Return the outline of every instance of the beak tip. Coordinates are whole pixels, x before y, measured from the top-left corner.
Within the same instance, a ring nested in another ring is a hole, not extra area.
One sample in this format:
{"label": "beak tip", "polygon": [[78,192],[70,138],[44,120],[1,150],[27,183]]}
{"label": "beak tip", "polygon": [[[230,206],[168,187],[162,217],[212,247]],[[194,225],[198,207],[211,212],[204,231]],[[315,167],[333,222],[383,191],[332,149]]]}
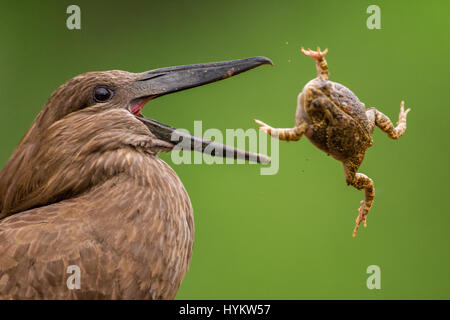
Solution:
{"label": "beak tip", "polygon": [[268,58],[263,56],[260,56],[255,58],[260,62],[261,62],[261,66],[263,64],[268,64],[273,66],[274,64],[272,60]]}
{"label": "beak tip", "polygon": [[262,164],[269,164],[271,161],[272,160],[268,157],[264,155],[259,155],[259,162]]}

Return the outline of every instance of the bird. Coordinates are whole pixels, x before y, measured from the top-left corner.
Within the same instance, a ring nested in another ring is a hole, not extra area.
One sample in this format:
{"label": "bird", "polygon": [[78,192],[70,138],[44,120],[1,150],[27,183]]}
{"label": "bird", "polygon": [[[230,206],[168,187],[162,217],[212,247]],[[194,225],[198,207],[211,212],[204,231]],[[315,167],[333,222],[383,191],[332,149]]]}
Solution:
{"label": "bird", "polygon": [[84,73],[71,79],[54,91],[26,133],[0,173],[0,299],[174,299],[191,262],[194,234],[193,210],[188,194],[179,178],[170,166],[157,156],[162,152],[169,152],[180,145],[186,150],[204,152],[208,150],[214,155],[265,163],[271,162],[267,156],[248,152],[197,137],[144,116],[141,111],[150,100],[169,94],[215,82],[272,62],[267,57],[254,57],[245,59],[162,68],[136,73],[118,70]]}

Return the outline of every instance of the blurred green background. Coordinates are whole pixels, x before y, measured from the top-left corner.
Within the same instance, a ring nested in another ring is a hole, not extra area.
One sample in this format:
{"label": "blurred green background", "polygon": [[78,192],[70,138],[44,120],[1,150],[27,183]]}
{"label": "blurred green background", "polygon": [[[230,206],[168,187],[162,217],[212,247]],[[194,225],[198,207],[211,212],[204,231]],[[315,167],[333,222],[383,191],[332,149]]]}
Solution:
{"label": "blurred green background", "polygon": [[[396,122],[402,98],[411,109],[406,134],[398,141],[391,140],[376,128],[374,141],[360,170],[375,180],[376,196],[366,229],[361,227],[355,240],[351,236],[362,193],[346,185],[341,164],[314,147],[305,138],[296,143],[280,143],[280,171],[274,176],[260,176],[260,165],[173,165],[169,155],[161,155],[179,174],[191,198],[195,214],[196,233],[192,263],[178,294],[177,299],[415,299],[450,299],[450,244],[448,125],[450,110],[445,94],[449,89],[449,60],[450,2],[446,1],[357,1],[124,1],[2,1],[0,7],[0,137],[0,168],[4,164],[54,89],[73,76],[88,71],[116,69],[139,72],[158,67],[234,59],[263,55],[273,59],[275,67],[265,66],[225,81],[164,97],[149,103],[144,111],[145,115],[177,127],[193,130],[193,120],[203,120],[203,128],[256,128],[252,118],[258,118],[274,126],[293,126],[297,95],[307,81],[315,77],[314,62],[299,53],[300,46],[330,48],[327,57],[332,79],[352,89],[367,106],[375,106]],[[81,30],[66,29],[66,7],[77,3],[81,8]],[[375,3],[381,7],[381,31],[366,28],[367,7]],[[381,267],[381,290],[368,290],[366,269],[370,264]]]}

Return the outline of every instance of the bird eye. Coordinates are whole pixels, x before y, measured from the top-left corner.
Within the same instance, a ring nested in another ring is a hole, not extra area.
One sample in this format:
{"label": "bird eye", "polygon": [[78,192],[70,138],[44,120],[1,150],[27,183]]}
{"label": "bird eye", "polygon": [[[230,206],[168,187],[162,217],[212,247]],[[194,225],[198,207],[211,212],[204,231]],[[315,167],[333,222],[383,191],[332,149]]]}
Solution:
{"label": "bird eye", "polygon": [[111,99],[114,93],[110,88],[104,87],[96,87],[94,90],[94,100],[97,102],[105,102]]}

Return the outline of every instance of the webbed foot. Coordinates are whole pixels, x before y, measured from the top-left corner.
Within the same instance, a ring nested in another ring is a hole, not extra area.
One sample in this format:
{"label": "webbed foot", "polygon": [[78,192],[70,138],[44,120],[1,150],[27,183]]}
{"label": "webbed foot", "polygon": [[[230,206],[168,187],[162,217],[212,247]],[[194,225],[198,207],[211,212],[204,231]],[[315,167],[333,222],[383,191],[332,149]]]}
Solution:
{"label": "webbed foot", "polygon": [[255,119],[254,118],[254,122],[259,125],[260,125],[259,130],[261,130],[268,134],[268,135],[272,135],[272,133],[275,129],[263,122],[259,120]]}
{"label": "webbed foot", "polygon": [[358,210],[359,214],[356,219],[355,222],[355,227],[352,235],[353,239],[356,235],[357,230],[358,230],[361,223],[362,221],[365,228],[366,226],[367,228],[367,216],[369,212],[370,208],[367,207],[365,201],[363,200],[362,199],[360,208]]}
{"label": "webbed foot", "polygon": [[308,50],[305,50],[302,46],[301,50],[305,55],[312,58],[316,60],[322,60],[328,51],[328,47],[327,49],[325,49],[322,53],[320,47],[317,47],[317,51],[314,51],[308,48]]}
{"label": "webbed foot", "polygon": [[328,51],[328,48],[326,49],[322,52],[318,46],[317,51],[314,51],[310,49],[306,50],[302,47],[301,50],[305,55],[314,59],[315,59],[316,63],[317,75],[318,77],[324,80],[328,80],[329,74],[328,66],[324,58],[324,57]]}
{"label": "webbed foot", "polygon": [[404,101],[401,101],[400,113],[399,114],[399,119],[397,123],[397,125],[404,122],[406,125],[406,121],[407,115],[411,110],[409,107],[405,112],[404,107]]}

